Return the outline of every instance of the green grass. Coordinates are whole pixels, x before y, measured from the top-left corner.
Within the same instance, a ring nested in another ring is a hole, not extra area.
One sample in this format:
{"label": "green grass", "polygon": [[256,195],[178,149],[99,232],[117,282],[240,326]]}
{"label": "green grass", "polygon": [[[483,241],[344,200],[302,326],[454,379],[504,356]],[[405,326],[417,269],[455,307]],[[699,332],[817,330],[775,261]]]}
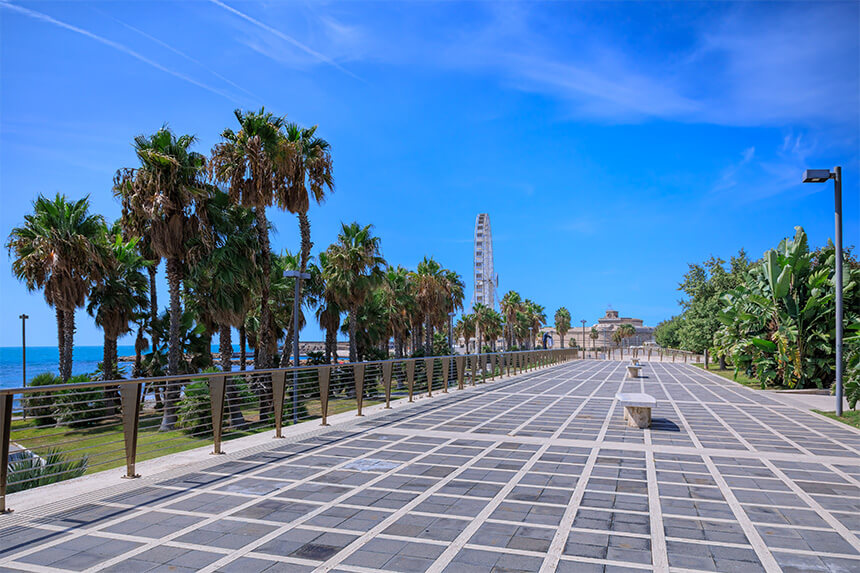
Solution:
{"label": "green grass", "polygon": [[[718,375],[722,377],[753,389],[761,390],[762,388],[759,380],[749,377],[740,371],[738,374],[736,379],[734,376],[734,369],[728,366],[726,370],[719,370],[719,362],[711,362],[708,366],[708,372]],[[692,365],[698,368],[704,369],[704,363],[693,363]],[[774,389],[778,387],[768,387],[764,389]]]}
{"label": "green grass", "polygon": [[860,429],[860,411],[856,410],[845,410],[842,417],[838,417],[834,412],[829,412],[817,410],[812,410],[815,412],[853,427]]}

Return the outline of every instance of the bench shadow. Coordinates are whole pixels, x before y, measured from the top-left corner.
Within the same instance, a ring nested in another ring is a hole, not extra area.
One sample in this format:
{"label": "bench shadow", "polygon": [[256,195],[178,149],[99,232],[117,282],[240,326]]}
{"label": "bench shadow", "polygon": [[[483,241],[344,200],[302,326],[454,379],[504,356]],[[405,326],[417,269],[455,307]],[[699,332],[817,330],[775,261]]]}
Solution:
{"label": "bench shadow", "polygon": [[662,418],[652,418],[651,425],[652,432],[653,431],[676,432],[680,432],[680,428],[677,424],[672,421],[668,419]]}

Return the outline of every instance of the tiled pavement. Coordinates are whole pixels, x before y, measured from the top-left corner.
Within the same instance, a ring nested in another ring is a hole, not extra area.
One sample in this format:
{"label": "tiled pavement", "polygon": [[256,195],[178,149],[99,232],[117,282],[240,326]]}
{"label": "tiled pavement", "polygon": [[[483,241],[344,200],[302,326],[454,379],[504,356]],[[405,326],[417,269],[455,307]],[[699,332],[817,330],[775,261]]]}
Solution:
{"label": "tiled pavement", "polygon": [[[305,439],[238,453],[168,476],[152,476],[64,506],[0,517],[0,570],[53,571],[421,571],[425,572],[691,570],[716,571],[860,571],[860,432],[776,401],[683,364],[647,363],[642,380],[625,381],[621,362],[579,361],[463,392],[454,392]],[[626,429],[612,396],[621,390],[649,392],[659,400],[651,430]]]}

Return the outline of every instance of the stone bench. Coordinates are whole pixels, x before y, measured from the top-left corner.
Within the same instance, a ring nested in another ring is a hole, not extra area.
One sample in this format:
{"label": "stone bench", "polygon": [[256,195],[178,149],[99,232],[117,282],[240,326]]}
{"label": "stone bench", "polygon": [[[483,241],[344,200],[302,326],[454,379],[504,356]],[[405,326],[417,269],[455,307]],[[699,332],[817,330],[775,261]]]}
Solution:
{"label": "stone bench", "polygon": [[644,428],[650,427],[651,422],[651,409],[656,406],[656,399],[652,396],[642,393],[617,393],[615,397],[624,409],[624,419],[627,423],[627,427]]}
{"label": "stone bench", "polygon": [[642,367],[639,365],[627,365],[627,376],[631,378],[639,378],[640,376]]}

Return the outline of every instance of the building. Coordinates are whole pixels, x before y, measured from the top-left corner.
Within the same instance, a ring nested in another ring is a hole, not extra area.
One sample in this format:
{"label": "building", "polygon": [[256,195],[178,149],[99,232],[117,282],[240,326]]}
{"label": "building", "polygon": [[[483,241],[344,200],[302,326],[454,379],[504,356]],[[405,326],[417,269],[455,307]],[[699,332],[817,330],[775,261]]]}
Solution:
{"label": "building", "polygon": [[[653,334],[656,327],[645,326],[642,319],[620,316],[618,311],[610,308],[606,312],[605,316],[599,319],[596,324],[586,325],[584,329],[573,320],[570,329],[565,336],[565,346],[569,346],[571,339],[575,340],[577,345],[581,347],[584,343],[587,348],[614,345],[612,338],[613,333],[623,324],[631,324],[637,333],[625,341],[625,346],[638,346],[654,344]],[[542,340],[550,341],[555,349],[561,343],[560,336],[557,332],[554,325],[547,325],[541,329]],[[590,336],[593,328],[597,330],[598,336],[597,340],[592,340]],[[547,317],[552,321],[552,316]]]}

